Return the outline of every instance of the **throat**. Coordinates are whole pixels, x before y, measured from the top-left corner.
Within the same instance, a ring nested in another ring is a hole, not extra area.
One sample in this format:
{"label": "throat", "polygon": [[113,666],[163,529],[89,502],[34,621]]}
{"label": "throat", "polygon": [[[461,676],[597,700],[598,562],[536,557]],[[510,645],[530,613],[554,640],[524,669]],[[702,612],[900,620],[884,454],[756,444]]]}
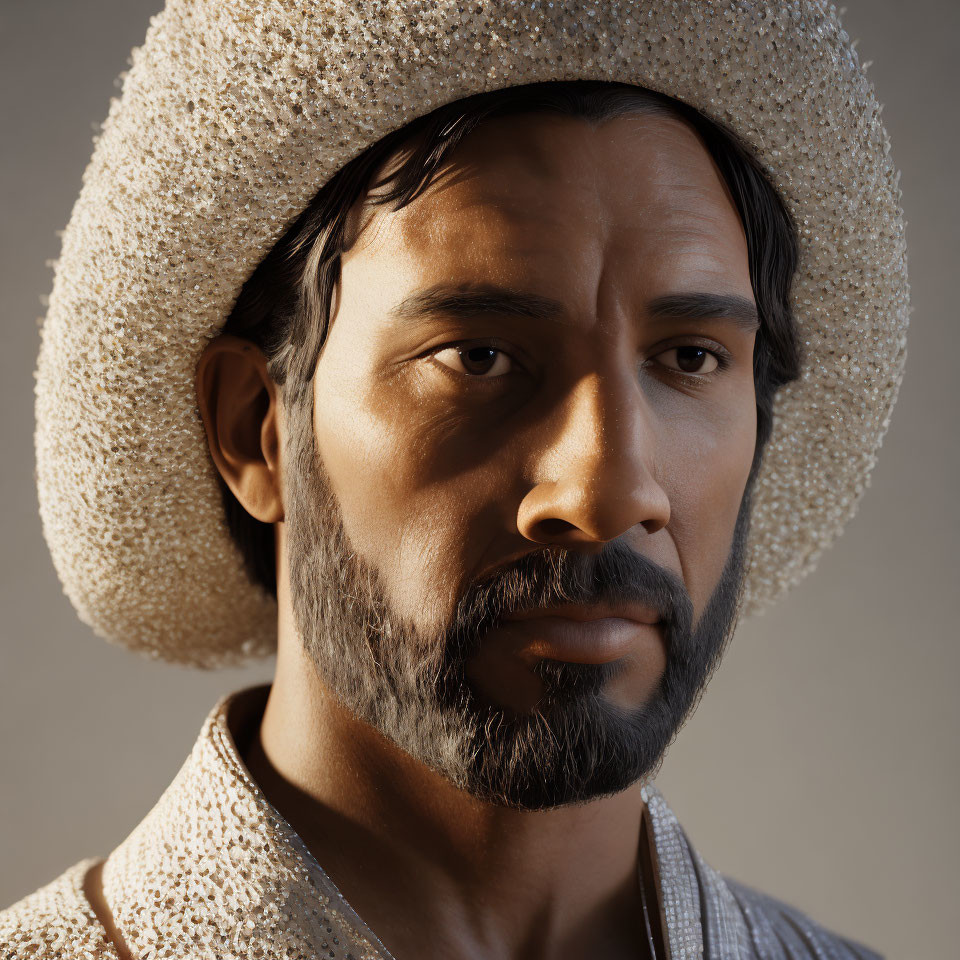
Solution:
{"label": "throat", "polygon": [[[369,730],[354,729],[327,698],[312,698],[291,715],[296,698],[287,697],[279,725],[257,703],[231,717],[230,727],[250,774],[270,803],[298,834],[319,867],[382,946],[385,960],[473,960],[568,960],[585,956],[602,956],[607,960],[666,960],[654,844],[639,784],[588,804],[526,812],[479,801],[404,754],[399,756]],[[647,890],[650,937],[643,915],[641,889]]]}

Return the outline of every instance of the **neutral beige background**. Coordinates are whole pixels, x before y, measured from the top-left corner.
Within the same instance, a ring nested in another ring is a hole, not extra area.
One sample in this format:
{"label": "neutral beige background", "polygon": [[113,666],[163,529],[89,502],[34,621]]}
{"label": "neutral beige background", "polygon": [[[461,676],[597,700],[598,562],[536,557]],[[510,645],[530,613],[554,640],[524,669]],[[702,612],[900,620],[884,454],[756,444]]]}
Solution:
{"label": "neutral beige background", "polygon": [[[915,308],[906,380],[873,484],[847,533],[812,576],[773,612],[743,627],[698,711],[670,753],[658,782],[704,856],[723,871],[794,903],[823,923],[903,960],[956,957],[955,916],[959,900],[960,831],[957,827],[960,635],[953,614],[958,584],[957,385],[960,369],[956,302],[958,204],[955,39],[960,33],[960,6],[953,0],[850,0],[846,24],[872,69],[903,176]],[[100,641],[76,619],[57,582],[41,535],[32,478],[32,374],[37,346],[36,321],[51,280],[45,260],[55,257],[95,132],[130,48],[139,43],[160,0],[4,0],[0,10],[2,206],[2,488],[0,704],[0,906],[9,904],[87,855],[106,855],[146,813],[183,761],[209,708],[221,693],[269,677],[270,663],[245,671],[202,674],[150,663]]]}

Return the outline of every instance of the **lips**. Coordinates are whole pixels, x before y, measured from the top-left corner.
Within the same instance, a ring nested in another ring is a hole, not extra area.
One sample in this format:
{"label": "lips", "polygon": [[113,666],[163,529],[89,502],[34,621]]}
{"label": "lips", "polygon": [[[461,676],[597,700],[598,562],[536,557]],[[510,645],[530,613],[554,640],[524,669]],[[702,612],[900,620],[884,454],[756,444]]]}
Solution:
{"label": "lips", "polygon": [[523,620],[553,617],[560,617],[584,622],[601,619],[614,618],[629,620],[639,623],[652,625],[660,621],[660,616],[654,608],[637,604],[596,605],[565,604],[546,608],[540,608],[516,613],[505,619],[512,620]]}
{"label": "lips", "polygon": [[649,608],[633,607],[583,607],[570,605],[525,612],[503,619],[501,629],[520,645],[522,654],[530,658],[543,658],[574,663],[606,663],[620,659],[636,651],[639,643],[660,642],[657,614]]}

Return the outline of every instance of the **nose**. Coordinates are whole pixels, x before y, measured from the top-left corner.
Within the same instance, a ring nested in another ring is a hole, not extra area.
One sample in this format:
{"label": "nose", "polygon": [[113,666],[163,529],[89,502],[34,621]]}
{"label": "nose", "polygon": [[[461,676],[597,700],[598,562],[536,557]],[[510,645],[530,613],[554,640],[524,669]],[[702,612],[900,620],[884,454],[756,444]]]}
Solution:
{"label": "nose", "polygon": [[657,479],[655,423],[636,380],[594,375],[582,379],[557,411],[553,428],[546,426],[548,438],[529,465],[533,474],[539,478],[520,503],[517,522],[520,534],[533,542],[581,548],[590,545],[600,546],[641,524],[650,535],[666,526],[670,518],[670,501]]}

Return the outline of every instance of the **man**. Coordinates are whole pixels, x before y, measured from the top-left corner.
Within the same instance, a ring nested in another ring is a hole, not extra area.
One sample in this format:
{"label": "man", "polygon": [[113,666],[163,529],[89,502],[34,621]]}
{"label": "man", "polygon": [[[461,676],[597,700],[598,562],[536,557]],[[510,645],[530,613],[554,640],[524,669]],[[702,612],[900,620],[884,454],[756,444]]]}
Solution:
{"label": "man", "polygon": [[355,957],[871,957],[877,954],[713,870],[697,855],[651,779],[710,676],[741,613],[769,601],[806,571],[852,509],[884,429],[902,368],[906,281],[894,176],[870,91],[833,15],[816,6],[758,11],[754,5],[590,4],[335,8],[320,15],[278,5],[171,3],[152,26],[100,141],[65,242],[41,354],[38,388],[38,474],[46,533],[69,595],[98,632],[159,657],[208,666],[277,648],[274,684],[226,696],[213,710],[186,765],[147,818],[108,858],[87,859],[0,916],[0,939],[9,955]]}

